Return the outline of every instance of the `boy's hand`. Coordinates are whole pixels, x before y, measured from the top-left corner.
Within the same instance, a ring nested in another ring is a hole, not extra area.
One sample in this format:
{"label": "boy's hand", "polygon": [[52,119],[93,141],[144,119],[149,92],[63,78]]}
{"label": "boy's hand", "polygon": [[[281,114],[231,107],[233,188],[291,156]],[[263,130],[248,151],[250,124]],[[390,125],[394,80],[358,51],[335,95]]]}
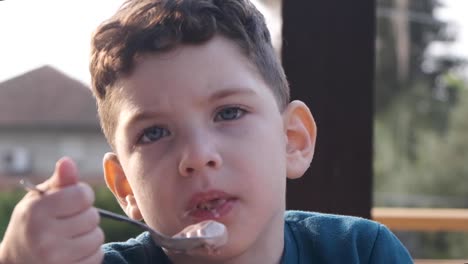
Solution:
{"label": "boy's hand", "polygon": [[31,191],[18,203],[13,212],[6,232],[0,247],[0,264],[27,263],[40,263],[45,264],[66,263],[93,264],[102,262],[103,256],[100,247],[105,239],[103,233],[98,225],[100,218],[98,212],[91,206],[94,202],[94,193],[88,185],[78,182],[78,171],[73,161],[67,158],[63,158],[57,162],[54,174],[45,182],[37,187],[42,190],[47,190],[43,195]]}

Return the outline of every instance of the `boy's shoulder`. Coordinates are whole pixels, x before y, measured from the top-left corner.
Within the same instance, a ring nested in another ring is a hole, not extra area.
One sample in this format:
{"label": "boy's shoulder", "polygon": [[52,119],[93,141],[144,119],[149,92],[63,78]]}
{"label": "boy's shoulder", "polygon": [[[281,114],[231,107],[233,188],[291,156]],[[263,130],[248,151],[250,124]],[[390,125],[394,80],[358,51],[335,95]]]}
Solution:
{"label": "boy's shoulder", "polygon": [[407,250],[391,231],[383,225],[374,221],[358,217],[299,211],[286,211],[285,216],[285,251],[282,263],[337,263],[341,262],[346,263],[413,263],[411,258]]}
{"label": "boy's shoulder", "polygon": [[285,216],[285,228],[290,230],[293,235],[306,241],[313,240],[314,244],[321,243],[338,243],[333,239],[338,238],[342,241],[346,240],[349,243],[355,243],[361,240],[368,241],[373,241],[378,235],[381,230],[379,229],[386,229],[384,226],[374,221],[359,217],[331,214],[313,212],[297,211],[286,211]]}
{"label": "boy's shoulder", "polygon": [[[343,215],[312,212],[292,210],[290,211],[286,211],[284,217],[286,224],[291,226],[291,228],[307,232],[307,230],[314,232],[318,232],[322,230],[328,230],[329,227],[333,227],[340,233],[346,232],[358,233],[362,230],[366,230],[367,235],[373,235],[370,233],[377,232],[381,224],[371,220],[359,217]],[[374,231],[369,233],[370,230]]]}
{"label": "boy's shoulder", "polygon": [[154,244],[150,235],[147,231],[134,238],[130,239],[124,242],[114,242],[105,244],[101,247],[104,253],[104,259],[103,264],[124,264],[139,263],[143,264],[148,263],[156,263],[163,264],[170,263],[167,257],[164,253],[162,249]]}

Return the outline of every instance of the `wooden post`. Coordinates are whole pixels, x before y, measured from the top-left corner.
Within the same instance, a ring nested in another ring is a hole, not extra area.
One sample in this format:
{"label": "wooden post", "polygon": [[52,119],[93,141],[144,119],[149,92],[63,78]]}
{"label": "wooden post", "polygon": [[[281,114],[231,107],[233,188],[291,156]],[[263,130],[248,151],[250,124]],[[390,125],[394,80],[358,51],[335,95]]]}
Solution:
{"label": "wooden post", "polygon": [[287,197],[287,208],[353,215],[370,218],[372,202],[373,81],[374,69],[375,17],[375,4],[373,0],[351,1],[323,0],[310,1],[298,0],[284,0],[283,5],[283,38],[282,59],[291,87],[292,98],[304,101],[311,109],[318,127],[318,140],[314,159],[310,168],[302,179],[288,182]]}

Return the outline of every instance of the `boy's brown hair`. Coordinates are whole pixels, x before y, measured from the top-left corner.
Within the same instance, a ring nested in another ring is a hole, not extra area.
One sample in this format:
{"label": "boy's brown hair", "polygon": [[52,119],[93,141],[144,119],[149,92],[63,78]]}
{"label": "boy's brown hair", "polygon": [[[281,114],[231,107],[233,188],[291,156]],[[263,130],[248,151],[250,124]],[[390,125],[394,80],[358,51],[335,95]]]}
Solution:
{"label": "boy's brown hair", "polygon": [[289,87],[282,67],[271,44],[271,38],[263,16],[248,0],[127,0],[114,16],[99,26],[92,39],[90,70],[92,79],[92,91],[97,100],[98,111],[103,131],[111,146],[114,146],[114,132],[117,123],[116,114],[119,98],[112,87],[116,84],[120,76],[131,74],[137,56],[147,53],[164,52],[176,47],[181,44],[201,44],[211,39],[214,35],[218,34],[228,38],[236,43],[249,60],[255,65],[263,79],[271,88],[281,111],[289,103]]}

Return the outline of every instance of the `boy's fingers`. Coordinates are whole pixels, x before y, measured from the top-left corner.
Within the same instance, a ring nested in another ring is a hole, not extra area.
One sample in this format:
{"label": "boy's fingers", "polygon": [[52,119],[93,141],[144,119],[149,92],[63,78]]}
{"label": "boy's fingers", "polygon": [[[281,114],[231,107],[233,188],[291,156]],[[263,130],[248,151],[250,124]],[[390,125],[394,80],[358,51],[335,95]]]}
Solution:
{"label": "boy's fingers", "polygon": [[50,182],[49,188],[59,188],[67,186],[78,183],[78,170],[74,161],[67,157],[64,157],[57,162],[55,171]]}
{"label": "boy's fingers", "polygon": [[86,210],[92,206],[94,202],[95,197],[94,192],[90,186],[84,183],[79,183],[72,186],[65,187],[59,190],[53,190],[42,197],[41,201],[40,201],[42,209],[46,211],[50,215],[57,218],[65,218],[73,216],[82,212]]}
{"label": "boy's fingers", "polygon": [[62,220],[56,221],[56,227],[58,233],[63,234],[67,237],[72,238],[80,236],[89,232],[95,229],[99,225],[100,219],[99,213],[97,211],[95,207],[91,207],[83,212],[79,214]]}
{"label": "boy's fingers", "polygon": [[104,241],[104,235],[102,231],[98,226],[91,231],[78,237],[70,239],[62,239],[53,243],[51,243],[47,246],[47,250],[45,254],[46,263],[80,263],[84,260],[95,255],[100,248]]}
{"label": "boy's fingers", "polygon": [[73,262],[79,262],[84,259],[85,259],[89,256],[93,256],[96,252],[96,251],[100,250],[100,246],[104,243],[104,234],[101,228],[97,227],[95,229],[81,236],[75,238],[67,242],[66,248],[74,249],[70,253],[74,255],[68,255],[68,258],[73,260]]}
{"label": "boy's fingers", "polygon": [[38,185],[38,188],[42,190],[48,190],[53,189],[60,188],[78,183],[78,170],[74,161],[68,157],[64,157],[57,161],[53,175],[47,180],[43,183]]}

